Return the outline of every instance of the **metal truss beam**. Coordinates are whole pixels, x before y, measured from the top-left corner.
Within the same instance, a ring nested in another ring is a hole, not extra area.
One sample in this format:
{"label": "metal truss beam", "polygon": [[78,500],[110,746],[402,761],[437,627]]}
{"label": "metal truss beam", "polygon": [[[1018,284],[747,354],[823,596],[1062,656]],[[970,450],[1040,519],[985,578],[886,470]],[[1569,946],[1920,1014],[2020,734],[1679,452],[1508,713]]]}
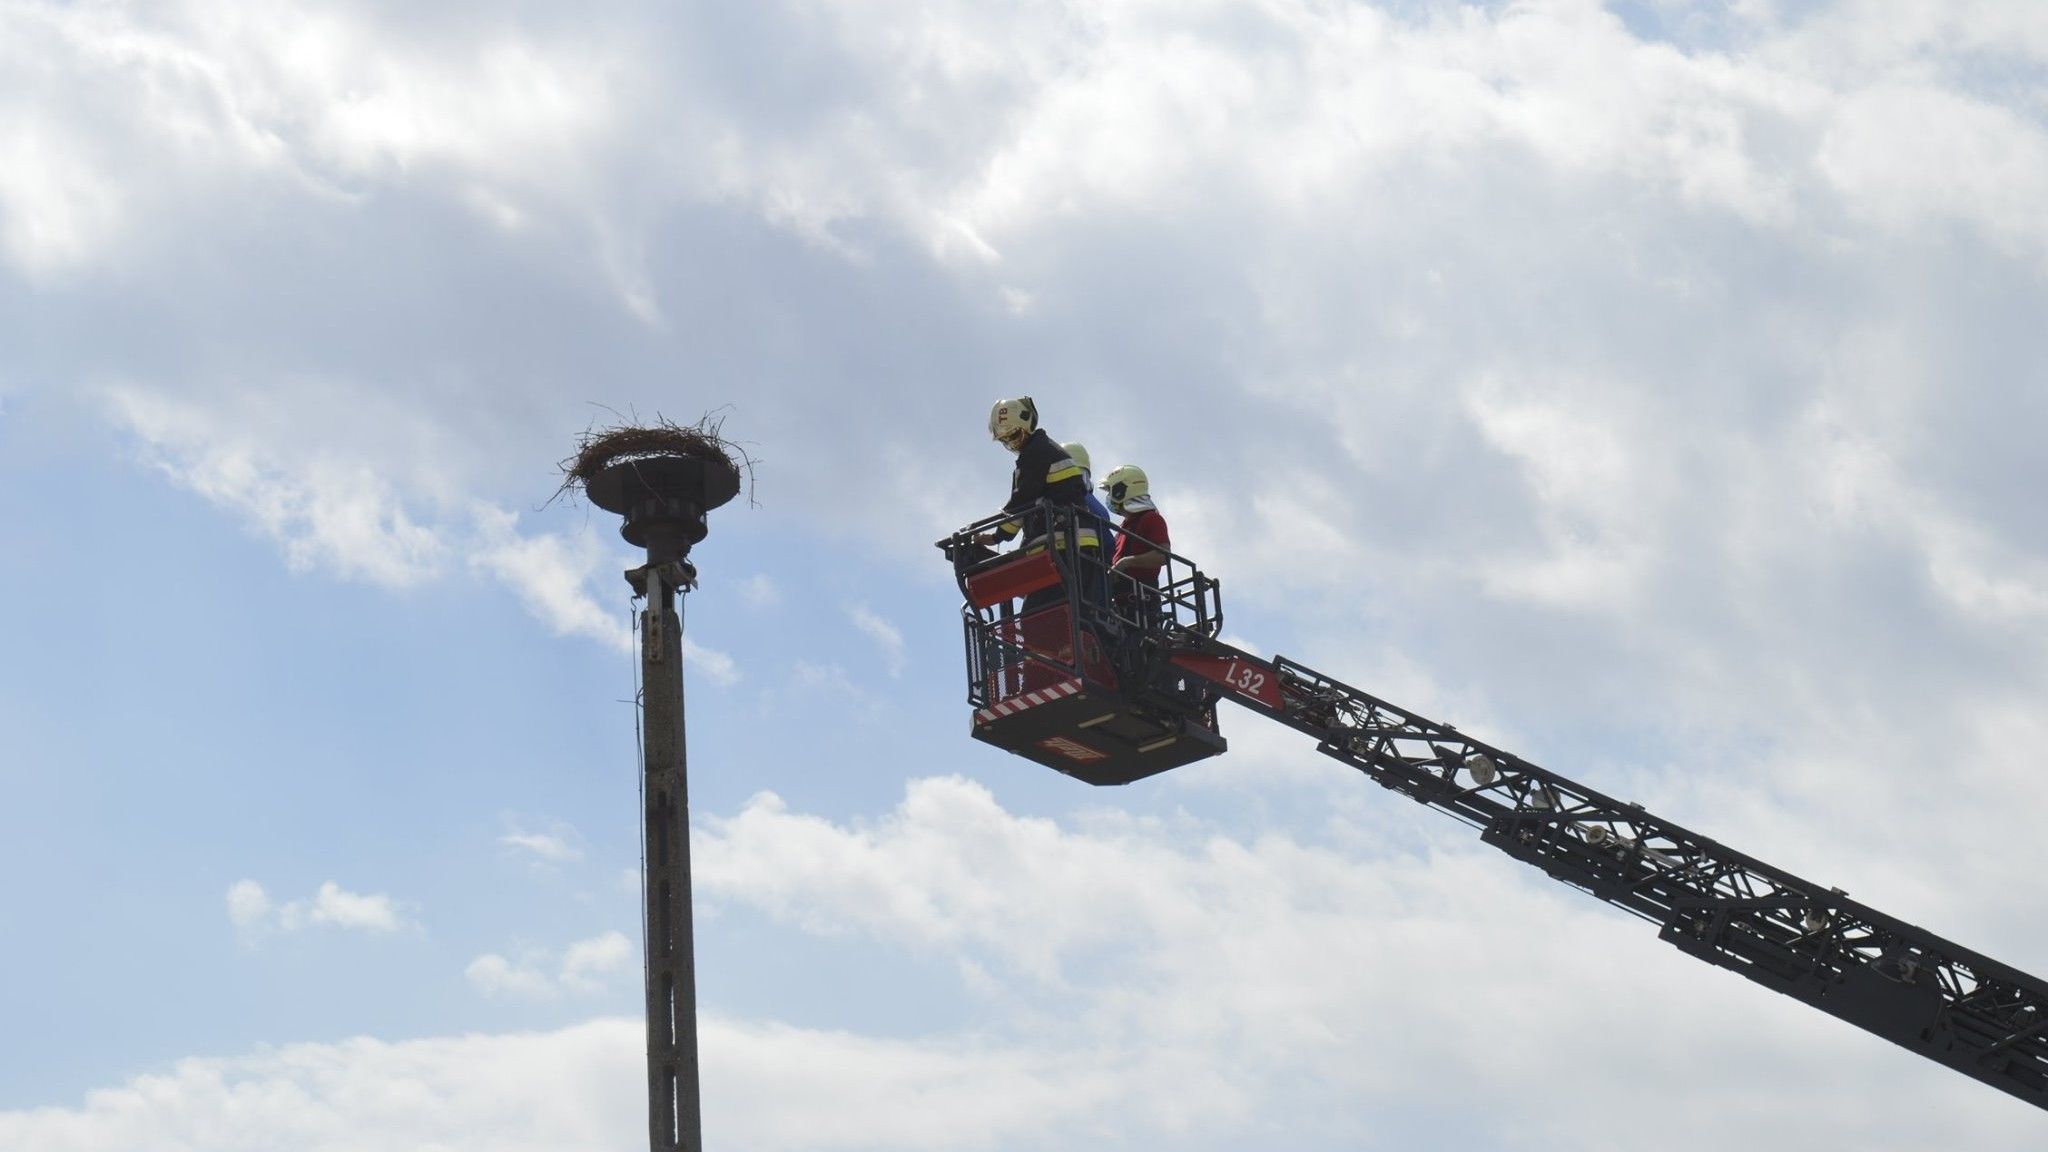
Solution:
{"label": "metal truss beam", "polygon": [[1214,641],[1190,639],[1190,648],[1274,669],[1280,687],[1278,708],[1242,693],[1225,695],[1317,739],[1320,751],[1359,770],[1378,784],[1479,828],[1484,843],[1659,926],[1659,937],[1687,954],[1733,971],[2044,1109],[2048,1109],[2048,983],[1849,899],[1841,890],[1814,884],[1461,733],[1453,726],[1423,718],[1282,657],[1264,662]]}

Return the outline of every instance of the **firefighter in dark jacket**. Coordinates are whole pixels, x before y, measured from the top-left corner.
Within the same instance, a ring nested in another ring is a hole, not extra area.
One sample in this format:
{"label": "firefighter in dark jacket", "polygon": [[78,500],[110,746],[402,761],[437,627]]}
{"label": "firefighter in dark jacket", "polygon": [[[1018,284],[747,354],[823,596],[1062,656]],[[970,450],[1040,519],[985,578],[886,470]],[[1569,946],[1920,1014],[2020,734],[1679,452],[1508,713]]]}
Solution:
{"label": "firefighter in dark jacket", "polygon": [[[1025,551],[1044,546],[1045,516],[1034,507],[1043,499],[1085,510],[1088,494],[1084,470],[1039,426],[1034,402],[1028,397],[1016,399],[999,401],[992,409],[988,426],[991,437],[1017,455],[1010,497],[1003,510],[1017,515],[983,537],[983,543],[995,543],[1023,537]],[[1100,537],[1085,517],[1077,526],[1081,548],[1100,548]]]}
{"label": "firefighter in dark jacket", "polygon": [[[1010,495],[1003,511],[1014,515],[977,541],[988,545],[1022,536],[1024,552],[1046,547],[1047,526],[1045,513],[1036,507],[1041,500],[1074,507],[1084,513],[1075,519],[1077,543],[1086,555],[1080,569],[1090,572],[1099,569],[1101,538],[1092,516],[1085,514],[1088,492],[1084,470],[1038,424],[1038,413],[1030,397],[998,401],[992,408],[987,427],[992,438],[1017,455]],[[1058,590],[1051,590],[1053,600],[1058,599]],[[1026,608],[1038,606],[1027,599]],[[1064,548],[1064,538],[1055,543]]]}

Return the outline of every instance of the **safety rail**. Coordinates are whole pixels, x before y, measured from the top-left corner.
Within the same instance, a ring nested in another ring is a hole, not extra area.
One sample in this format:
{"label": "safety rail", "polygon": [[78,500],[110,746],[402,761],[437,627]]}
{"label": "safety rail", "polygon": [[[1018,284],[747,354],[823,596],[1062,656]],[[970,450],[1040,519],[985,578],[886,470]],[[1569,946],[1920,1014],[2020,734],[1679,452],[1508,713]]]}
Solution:
{"label": "safety rail", "polygon": [[[1201,572],[1191,560],[1137,536],[1133,539],[1164,556],[1157,585],[1108,567],[1117,529],[1080,507],[1043,501],[1022,513],[998,513],[970,523],[935,544],[952,562],[962,594],[970,703],[980,707],[1038,685],[1053,673],[1108,688],[1118,652],[1129,650],[1134,639],[1148,634],[1213,638],[1223,620],[1219,583]],[[1000,552],[981,541],[1017,520],[1037,529],[1016,550]],[[1083,530],[1094,530],[1099,546],[1081,548]]]}

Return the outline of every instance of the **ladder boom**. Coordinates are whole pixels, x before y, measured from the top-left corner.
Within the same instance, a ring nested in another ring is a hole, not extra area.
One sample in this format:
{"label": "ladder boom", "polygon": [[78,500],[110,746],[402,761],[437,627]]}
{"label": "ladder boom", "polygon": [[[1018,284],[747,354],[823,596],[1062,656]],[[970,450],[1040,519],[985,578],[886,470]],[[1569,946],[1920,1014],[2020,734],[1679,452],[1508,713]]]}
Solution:
{"label": "ladder boom", "polygon": [[1481,829],[1482,842],[1659,926],[1661,940],[2048,1110],[2048,983],[1849,899],[1842,891],[1817,885],[1623,802],[1282,657],[1264,661],[1213,639],[1183,636],[1175,641],[1170,663],[1222,687],[1221,695],[1317,739],[1319,751],[1360,771],[1378,784]]}

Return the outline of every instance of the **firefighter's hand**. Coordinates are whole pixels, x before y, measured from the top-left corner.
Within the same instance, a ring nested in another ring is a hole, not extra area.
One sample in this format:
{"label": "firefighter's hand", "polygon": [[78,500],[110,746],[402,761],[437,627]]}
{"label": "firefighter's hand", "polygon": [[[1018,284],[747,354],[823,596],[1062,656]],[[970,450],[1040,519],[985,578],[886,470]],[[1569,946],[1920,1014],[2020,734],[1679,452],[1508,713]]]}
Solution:
{"label": "firefighter's hand", "polygon": [[992,547],[1000,543],[1002,539],[1001,534],[996,532],[985,532],[973,536],[971,543],[986,547]]}

